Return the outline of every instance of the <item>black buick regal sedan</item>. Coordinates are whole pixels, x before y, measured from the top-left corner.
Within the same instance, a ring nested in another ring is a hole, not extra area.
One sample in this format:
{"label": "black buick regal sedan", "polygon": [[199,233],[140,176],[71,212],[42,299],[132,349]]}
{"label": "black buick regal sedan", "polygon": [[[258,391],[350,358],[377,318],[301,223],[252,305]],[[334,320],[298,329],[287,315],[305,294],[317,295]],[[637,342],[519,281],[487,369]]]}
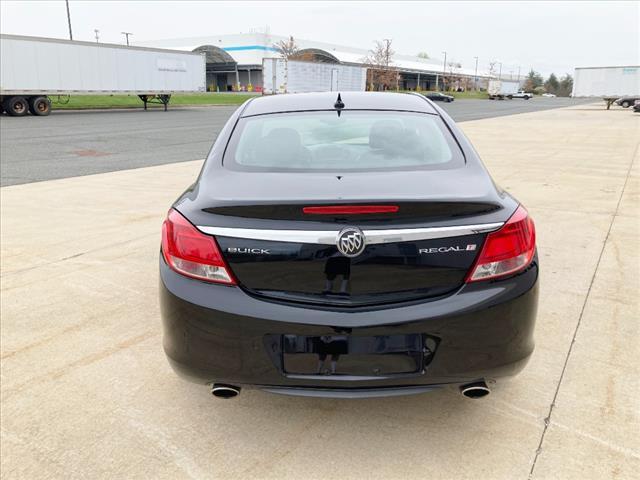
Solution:
{"label": "black buick regal sedan", "polygon": [[532,353],[537,301],[538,266],[534,223],[523,205],[495,185],[469,141],[445,112],[419,94],[344,92],[269,96],[246,101],[230,118],[216,140],[197,180],[173,204],[163,225],[160,264],[160,292],[165,351],[175,371],[189,379],[210,386],[215,397],[235,397],[244,386],[281,394],[348,398],[413,394],[453,386],[472,399],[485,396],[497,379],[519,373]]}

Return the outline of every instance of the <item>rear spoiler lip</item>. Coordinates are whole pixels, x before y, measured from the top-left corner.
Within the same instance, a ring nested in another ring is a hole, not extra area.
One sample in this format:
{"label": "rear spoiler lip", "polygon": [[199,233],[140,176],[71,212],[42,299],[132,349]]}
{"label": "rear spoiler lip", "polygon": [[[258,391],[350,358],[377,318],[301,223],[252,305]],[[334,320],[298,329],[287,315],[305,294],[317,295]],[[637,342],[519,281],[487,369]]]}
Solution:
{"label": "rear spoiler lip", "polygon": [[[425,240],[463,236],[491,232],[497,230],[503,226],[504,222],[489,223],[469,225],[399,229],[362,229],[366,245],[377,244],[398,243]],[[196,226],[201,232],[210,235],[235,238],[269,241],[311,244],[335,245],[341,229],[325,230],[287,230],[202,226]]]}

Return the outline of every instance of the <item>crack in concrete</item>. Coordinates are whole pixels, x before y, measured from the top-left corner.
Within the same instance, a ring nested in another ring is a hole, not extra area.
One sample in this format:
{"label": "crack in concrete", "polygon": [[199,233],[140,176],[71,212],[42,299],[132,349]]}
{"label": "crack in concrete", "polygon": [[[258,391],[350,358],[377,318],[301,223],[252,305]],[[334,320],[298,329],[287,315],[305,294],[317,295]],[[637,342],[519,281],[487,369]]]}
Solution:
{"label": "crack in concrete", "polygon": [[139,240],[154,236],[160,238],[159,229],[158,233],[148,234],[136,237],[130,238],[124,241],[111,243],[97,248],[88,250],[53,260],[48,261],[35,265],[21,269],[10,271],[0,275],[0,278],[7,277],[32,270],[60,263],[86,255],[108,249],[113,247],[120,246]]}
{"label": "crack in concrete", "polygon": [[537,448],[535,454],[528,478],[532,479],[538,459],[542,451],[544,441],[548,428],[551,423],[551,419],[559,392],[576,339],[588,301],[591,295],[591,291],[603,257],[605,249],[608,243],[613,225],[618,213],[631,173],[635,160],[640,149],[640,143],[638,143],[634,151],[631,161],[627,170],[627,174],[614,211],[611,220],[610,224],[599,254],[598,258],[580,313],[564,363],[558,383],[547,415],[544,419],[544,428]]}
{"label": "crack in concrete", "polygon": [[554,426],[558,427],[571,432],[595,442],[609,449],[627,456],[640,460],[640,454],[635,451],[615,444],[606,440],[583,431],[557,422],[552,422]]}
{"label": "crack in concrete", "polygon": [[87,366],[107,358],[121,351],[135,346],[153,337],[160,335],[159,331],[153,330],[149,330],[133,337],[123,340],[100,351],[86,355],[56,369],[30,379],[25,382],[3,390],[3,394],[2,401],[5,402],[13,396],[23,391],[23,389],[41,384],[45,380],[57,380],[73,372],[77,368]]}

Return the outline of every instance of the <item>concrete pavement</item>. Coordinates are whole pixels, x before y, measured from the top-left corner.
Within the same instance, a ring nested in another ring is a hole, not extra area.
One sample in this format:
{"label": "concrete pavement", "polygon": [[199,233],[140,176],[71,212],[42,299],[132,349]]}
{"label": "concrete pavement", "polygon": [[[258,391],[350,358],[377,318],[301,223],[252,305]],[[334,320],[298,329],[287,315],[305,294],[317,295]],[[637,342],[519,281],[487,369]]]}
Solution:
{"label": "concrete pavement", "polygon": [[245,391],[234,401],[216,401],[204,387],[183,382],[171,372],[162,353],[157,293],[157,262],[160,224],[170,203],[196,176],[201,162],[189,162],[1,188],[1,465],[3,478],[414,478],[565,479],[636,478],[640,467],[640,308],[638,299],[640,290],[640,117],[625,110],[603,111],[598,104],[462,123],[496,180],[526,204],[536,221],[541,265],[541,294],[534,357],[521,375],[499,385],[485,401],[468,401],[452,391],[402,398],[346,401],[280,397],[256,391]]}

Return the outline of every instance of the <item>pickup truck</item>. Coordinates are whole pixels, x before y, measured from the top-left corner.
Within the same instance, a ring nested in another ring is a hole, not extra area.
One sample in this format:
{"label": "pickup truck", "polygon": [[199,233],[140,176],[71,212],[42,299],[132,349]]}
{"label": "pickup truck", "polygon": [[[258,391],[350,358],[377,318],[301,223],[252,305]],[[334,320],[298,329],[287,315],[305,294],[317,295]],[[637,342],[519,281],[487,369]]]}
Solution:
{"label": "pickup truck", "polygon": [[526,92],[522,90],[520,90],[517,92],[512,94],[511,97],[512,98],[522,98],[526,100],[527,100],[533,97],[533,94],[531,93]]}

